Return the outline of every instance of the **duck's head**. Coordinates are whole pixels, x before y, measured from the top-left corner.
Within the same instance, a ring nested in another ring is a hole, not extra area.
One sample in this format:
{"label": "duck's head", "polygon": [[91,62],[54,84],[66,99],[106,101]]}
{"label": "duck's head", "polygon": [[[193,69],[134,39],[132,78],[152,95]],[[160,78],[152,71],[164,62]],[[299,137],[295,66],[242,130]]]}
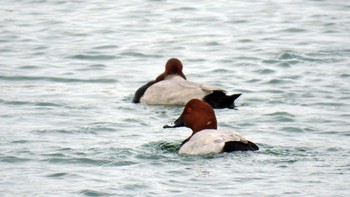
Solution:
{"label": "duck's head", "polygon": [[160,75],[156,78],[156,80],[157,82],[163,80],[169,75],[178,75],[186,79],[186,78],[183,72],[182,73],[183,66],[180,60],[176,58],[170,58],[166,63],[165,67],[165,71]]}
{"label": "duck's head", "polygon": [[182,113],[179,118],[169,125],[166,125],[162,128],[172,128],[184,126],[192,129],[193,132],[192,135],[199,131],[206,129],[217,129],[217,122],[215,114],[213,108],[207,103],[198,99],[192,99],[186,104],[184,109]]}

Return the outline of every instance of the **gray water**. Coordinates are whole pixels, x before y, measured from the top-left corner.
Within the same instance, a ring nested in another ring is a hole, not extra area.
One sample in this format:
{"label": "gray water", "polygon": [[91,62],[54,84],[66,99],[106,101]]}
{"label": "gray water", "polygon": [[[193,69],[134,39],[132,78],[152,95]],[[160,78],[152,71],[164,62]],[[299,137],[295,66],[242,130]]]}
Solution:
{"label": "gray water", "polygon": [[[266,1],[188,1],[184,3],[162,0],[140,0],[118,1],[94,0],[90,1],[2,0],[0,6],[0,196],[347,196],[350,192],[350,4],[347,0]],[[131,103],[134,91],[148,81],[153,79],[163,71],[165,62],[172,57],[178,57],[184,64],[184,72],[189,80],[221,87],[231,93],[244,93],[236,102],[237,110],[224,109],[216,110],[219,128],[238,131],[259,145],[260,151],[202,156],[181,156],[177,154],[180,143],[192,132],[186,128],[163,130],[162,126],[174,120],[182,111],[182,107],[158,106],[147,106]]]}

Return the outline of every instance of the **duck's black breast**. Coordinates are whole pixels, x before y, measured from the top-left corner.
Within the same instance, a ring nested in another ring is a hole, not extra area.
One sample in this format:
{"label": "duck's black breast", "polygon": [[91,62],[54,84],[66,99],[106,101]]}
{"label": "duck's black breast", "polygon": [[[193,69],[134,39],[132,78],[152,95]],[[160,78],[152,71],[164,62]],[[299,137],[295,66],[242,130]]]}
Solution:
{"label": "duck's black breast", "polygon": [[144,94],[147,89],[151,86],[156,83],[156,80],[152,80],[154,81],[151,81],[147,83],[141,87],[135,92],[132,102],[135,103],[139,103],[141,98]]}

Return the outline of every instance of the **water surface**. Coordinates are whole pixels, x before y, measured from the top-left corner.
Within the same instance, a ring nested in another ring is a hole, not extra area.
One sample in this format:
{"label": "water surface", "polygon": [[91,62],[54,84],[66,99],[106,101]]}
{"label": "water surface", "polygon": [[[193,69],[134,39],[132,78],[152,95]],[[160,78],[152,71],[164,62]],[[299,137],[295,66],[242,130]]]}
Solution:
{"label": "water surface", "polygon": [[[133,0],[125,2],[98,0],[89,1],[3,0],[0,4],[0,135],[0,190],[1,196],[250,196],[345,196],[349,195],[350,161],[350,46],[350,5],[348,1],[261,1],[257,2],[235,1],[187,1],[183,3],[161,0]],[[146,82],[154,78],[163,71],[165,62],[173,56],[183,61],[185,74],[189,80],[214,85],[225,89],[230,93],[244,93],[237,101],[237,110],[222,109],[216,111],[219,128],[237,130],[259,145],[260,150],[255,152],[186,157],[177,155],[180,142],[190,134],[190,130],[185,128],[163,131],[162,126],[174,120],[182,111],[181,107],[159,106],[147,106],[131,103],[134,91]]]}

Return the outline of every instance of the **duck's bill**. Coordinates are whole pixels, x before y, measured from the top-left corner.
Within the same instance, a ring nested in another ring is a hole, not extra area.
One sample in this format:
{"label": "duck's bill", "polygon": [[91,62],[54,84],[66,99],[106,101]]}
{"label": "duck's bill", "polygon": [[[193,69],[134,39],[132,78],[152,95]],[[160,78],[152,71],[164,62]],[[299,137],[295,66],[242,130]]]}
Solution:
{"label": "duck's bill", "polygon": [[175,128],[176,127],[174,123],[171,123],[163,126],[164,130],[166,128]]}
{"label": "duck's bill", "polygon": [[182,115],[178,118],[178,119],[174,121],[174,122],[167,125],[165,125],[163,126],[164,130],[166,128],[173,128],[185,126],[184,123]]}

